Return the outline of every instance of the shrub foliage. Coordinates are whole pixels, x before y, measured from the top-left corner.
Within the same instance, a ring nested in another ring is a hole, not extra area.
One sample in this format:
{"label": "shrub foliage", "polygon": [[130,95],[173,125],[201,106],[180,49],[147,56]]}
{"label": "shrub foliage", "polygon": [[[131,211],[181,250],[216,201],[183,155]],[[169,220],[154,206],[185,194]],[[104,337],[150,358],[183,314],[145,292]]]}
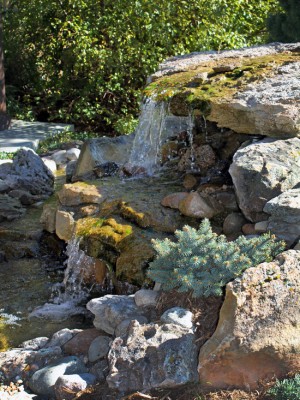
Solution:
{"label": "shrub foliage", "polygon": [[198,230],[186,225],[182,230],[178,230],[174,233],[178,241],[174,242],[167,238],[163,240],[153,240],[154,247],[157,253],[156,259],[150,265],[148,274],[151,279],[162,284],[162,289],[166,291],[176,289],[180,292],[192,291],[194,297],[206,296],[222,296],[224,287],[227,283],[242,274],[247,268],[255,266],[264,261],[270,261],[278,254],[284,250],[284,242],[276,241],[274,237],[269,234],[265,234],[259,237],[249,238],[241,236],[233,242],[228,242],[225,236],[213,233],[208,219],[204,219]]}
{"label": "shrub foliage", "polygon": [[27,115],[49,120],[61,120],[78,124],[83,128],[106,129],[121,131],[133,129],[134,123],[132,117],[137,115],[141,91],[146,81],[146,77],[156,69],[159,62],[169,56],[210,49],[221,50],[227,48],[239,47],[263,42],[266,38],[265,20],[269,12],[278,9],[277,0],[259,0],[255,1],[243,0],[162,0],[158,1],[142,0],[10,0],[10,8],[4,19],[4,30],[8,103],[12,111],[17,110],[20,117],[20,109],[16,103],[22,103]]}

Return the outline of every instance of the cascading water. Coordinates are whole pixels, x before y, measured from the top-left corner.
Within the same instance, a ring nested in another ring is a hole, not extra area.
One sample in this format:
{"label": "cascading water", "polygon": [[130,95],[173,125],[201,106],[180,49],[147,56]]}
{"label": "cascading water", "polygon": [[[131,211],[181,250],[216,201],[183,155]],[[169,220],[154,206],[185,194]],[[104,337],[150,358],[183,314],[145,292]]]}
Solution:
{"label": "cascading water", "polygon": [[195,159],[193,143],[193,137],[194,119],[194,115],[193,110],[189,110],[189,112],[187,122],[187,133],[190,149],[190,157],[191,165],[190,163],[191,169],[192,172],[195,168]]}
{"label": "cascading water", "polygon": [[45,318],[53,320],[62,320],[74,315],[83,314],[86,312],[85,308],[79,304],[83,304],[88,297],[88,291],[84,288],[83,281],[84,274],[83,271],[87,271],[91,269],[95,262],[93,258],[86,255],[79,247],[79,238],[72,238],[67,247],[66,252],[68,256],[67,265],[64,275],[64,279],[62,283],[54,284],[52,291],[51,302],[47,303],[42,306],[35,309],[30,315],[30,317]]}
{"label": "cascading water", "polygon": [[139,124],[137,128],[129,161],[130,164],[143,167],[150,175],[154,172],[159,160],[159,152],[162,142],[162,134],[164,129],[165,119],[167,112],[167,106],[165,102],[157,102],[150,98],[148,98],[144,103],[141,110],[141,114],[139,120]]}
{"label": "cascading water", "polygon": [[158,102],[151,98],[147,98],[143,103],[139,120],[139,124],[135,133],[135,137],[132,148],[129,160],[129,164],[141,167],[146,171],[148,175],[152,175],[156,172],[161,163],[161,149],[163,145],[171,136],[175,136],[185,131],[188,133],[189,141],[190,145],[192,145],[193,138],[194,116],[192,110],[187,117],[171,115],[169,111],[169,104],[165,102]]}

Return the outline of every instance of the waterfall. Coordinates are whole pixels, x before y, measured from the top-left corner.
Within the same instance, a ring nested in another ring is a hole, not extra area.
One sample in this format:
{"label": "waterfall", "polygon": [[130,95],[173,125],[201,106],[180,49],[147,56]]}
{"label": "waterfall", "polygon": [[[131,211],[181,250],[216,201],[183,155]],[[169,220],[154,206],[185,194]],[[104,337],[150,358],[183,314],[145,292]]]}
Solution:
{"label": "waterfall", "polygon": [[93,258],[86,255],[79,247],[80,238],[72,238],[68,244],[66,252],[68,256],[67,262],[67,266],[65,270],[63,282],[54,285],[52,289],[52,295],[50,301],[42,306],[36,308],[30,313],[29,317],[44,318],[55,320],[62,320],[74,315],[83,314],[86,312],[85,307],[81,306],[88,297],[88,292],[84,287],[83,282],[84,270],[88,270],[92,268],[95,262]]}
{"label": "waterfall", "polygon": [[169,113],[169,105],[165,102],[158,102],[148,97],[144,102],[141,109],[141,113],[138,126],[136,130],[130,157],[128,162],[133,166],[139,166],[145,169],[149,175],[153,175],[157,170],[161,163],[161,149],[163,145],[171,136],[175,136],[185,130],[188,134],[191,143],[192,141],[192,133],[194,125],[194,116],[192,110],[187,117],[183,116],[174,116]]}
{"label": "waterfall", "polygon": [[139,120],[139,124],[137,128],[129,161],[130,164],[143,167],[151,175],[155,170],[160,161],[160,149],[162,144],[165,125],[165,119],[167,112],[167,106],[165,102],[157,102],[148,97],[142,106],[141,113]]}

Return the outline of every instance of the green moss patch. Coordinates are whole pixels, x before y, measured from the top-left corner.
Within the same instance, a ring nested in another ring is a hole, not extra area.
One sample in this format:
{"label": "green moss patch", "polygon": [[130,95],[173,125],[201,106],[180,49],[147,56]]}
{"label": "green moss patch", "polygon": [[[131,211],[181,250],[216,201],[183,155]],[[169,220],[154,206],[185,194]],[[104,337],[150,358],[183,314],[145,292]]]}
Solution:
{"label": "green moss patch", "polygon": [[90,218],[86,218],[78,220],[76,226],[76,236],[91,237],[96,237],[102,242],[109,245],[115,247],[126,237],[132,234],[132,227],[129,225],[123,225],[118,223],[112,218],[107,219],[88,217]]}

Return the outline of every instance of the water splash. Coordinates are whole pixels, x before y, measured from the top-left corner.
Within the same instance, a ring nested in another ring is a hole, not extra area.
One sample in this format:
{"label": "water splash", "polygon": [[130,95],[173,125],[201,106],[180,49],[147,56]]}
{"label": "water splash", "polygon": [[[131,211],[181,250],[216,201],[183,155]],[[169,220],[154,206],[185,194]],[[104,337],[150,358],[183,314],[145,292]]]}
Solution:
{"label": "water splash", "polygon": [[32,311],[29,317],[44,318],[54,320],[62,320],[78,314],[85,314],[86,310],[83,305],[88,298],[89,292],[85,287],[83,283],[84,275],[84,271],[90,270],[93,266],[95,262],[93,258],[86,255],[79,247],[80,238],[72,238],[67,246],[66,252],[68,256],[67,265],[64,276],[64,281],[53,286],[50,302],[46,303],[42,306],[38,307]]}

